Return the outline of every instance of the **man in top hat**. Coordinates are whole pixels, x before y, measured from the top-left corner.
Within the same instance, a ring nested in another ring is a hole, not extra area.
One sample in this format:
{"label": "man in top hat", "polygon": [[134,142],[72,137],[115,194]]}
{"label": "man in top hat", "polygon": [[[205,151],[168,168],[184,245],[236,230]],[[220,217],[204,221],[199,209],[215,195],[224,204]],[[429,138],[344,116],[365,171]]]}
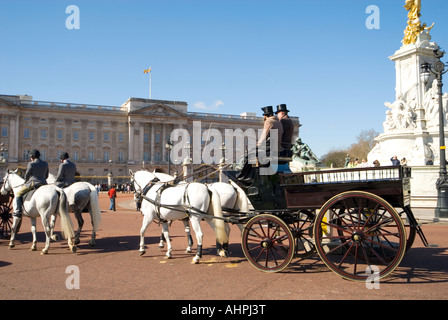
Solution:
{"label": "man in top hat", "polygon": [[276,129],[278,133],[278,148],[280,151],[281,140],[282,142],[283,129],[282,125],[278,119],[274,114],[273,108],[272,106],[269,106],[262,108],[264,119],[264,125],[263,132],[258,141],[257,146],[259,146],[265,139],[266,141],[266,146],[268,150],[270,146],[270,133],[272,129]]}
{"label": "man in top hat", "polygon": [[41,186],[47,184],[47,180],[49,173],[48,164],[40,159],[40,152],[37,150],[33,150],[29,152],[31,161],[28,163],[25,175],[25,182],[22,187],[15,196],[14,201],[15,207],[14,216],[21,218],[23,213],[23,198],[28,192]]}
{"label": "man in top hat", "polygon": [[292,154],[291,150],[292,144],[292,139],[294,130],[294,126],[293,122],[288,115],[289,110],[287,108],[286,104],[279,104],[277,108],[276,114],[279,120],[282,125],[283,131],[281,143],[281,156],[291,156]]}
{"label": "man in top hat", "polygon": [[56,183],[55,183],[58,187],[63,188],[67,187],[76,182],[75,180],[76,172],[76,167],[75,163],[71,162],[69,158],[69,156],[67,152],[63,152],[60,156],[61,163],[59,166],[58,172],[56,178]]}

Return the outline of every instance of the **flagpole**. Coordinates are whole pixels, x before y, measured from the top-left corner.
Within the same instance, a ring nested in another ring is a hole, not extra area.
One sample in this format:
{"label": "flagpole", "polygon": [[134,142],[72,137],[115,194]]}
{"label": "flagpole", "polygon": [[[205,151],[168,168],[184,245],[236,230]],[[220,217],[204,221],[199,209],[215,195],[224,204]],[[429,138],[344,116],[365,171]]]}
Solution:
{"label": "flagpole", "polygon": [[149,73],[149,99],[152,99],[152,87],[151,89],[152,85],[152,80],[151,75],[152,77],[151,73],[151,69],[153,68],[149,67],[150,68],[142,71],[146,74]]}

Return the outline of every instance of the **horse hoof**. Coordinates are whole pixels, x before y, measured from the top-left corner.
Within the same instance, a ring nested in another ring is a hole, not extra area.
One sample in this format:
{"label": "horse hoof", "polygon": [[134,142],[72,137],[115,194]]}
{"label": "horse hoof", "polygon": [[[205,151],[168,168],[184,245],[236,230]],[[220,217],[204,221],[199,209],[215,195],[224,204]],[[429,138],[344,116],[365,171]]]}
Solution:
{"label": "horse hoof", "polygon": [[59,235],[55,234],[50,238],[54,241],[59,241],[60,239]]}
{"label": "horse hoof", "polygon": [[142,256],[147,252],[144,250],[140,250],[139,253],[140,256]]}
{"label": "horse hoof", "polygon": [[219,256],[222,258],[228,258],[229,256],[227,251],[226,250],[222,250],[219,252]]}
{"label": "horse hoof", "polygon": [[192,261],[192,264],[199,264],[200,260],[201,259],[197,256],[195,256]]}
{"label": "horse hoof", "polygon": [[191,248],[187,248],[185,251],[185,253],[192,253],[192,249]]}
{"label": "horse hoof", "polygon": [[72,253],[76,253],[77,252],[77,248],[78,247],[74,246],[70,248]]}
{"label": "horse hoof", "polygon": [[90,241],[89,244],[89,246],[94,247],[96,243],[94,242],[96,241]]}
{"label": "horse hoof", "polygon": [[80,239],[76,238],[74,240],[74,244],[76,245],[80,244]]}
{"label": "horse hoof", "polygon": [[48,251],[46,250],[42,250],[40,254],[43,255],[49,254],[48,253]]}
{"label": "horse hoof", "polygon": [[31,246],[30,251],[32,251],[32,252],[37,250],[36,247],[32,247]]}
{"label": "horse hoof", "polygon": [[15,246],[16,245],[9,245],[9,249],[13,249]]}

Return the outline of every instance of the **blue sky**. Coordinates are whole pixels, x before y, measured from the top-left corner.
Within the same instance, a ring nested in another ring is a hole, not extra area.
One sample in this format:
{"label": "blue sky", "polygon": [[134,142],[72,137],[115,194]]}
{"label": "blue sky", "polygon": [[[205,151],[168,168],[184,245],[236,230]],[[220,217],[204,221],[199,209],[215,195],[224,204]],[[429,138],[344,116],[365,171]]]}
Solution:
{"label": "blue sky", "polygon": [[[187,101],[190,111],[235,114],[254,112],[261,116],[261,107],[286,103],[294,116],[298,116],[302,125],[300,135],[319,157],[335,148],[344,148],[355,142],[361,131],[371,129],[381,132],[386,110],[383,102],[395,100],[395,65],[387,58],[400,48],[408,13],[403,7],[406,0],[166,0],[86,0],[82,1],[46,0],[0,0],[0,33],[2,43],[0,53],[0,94],[29,94],[36,100],[109,105],[121,105],[130,97],[149,98],[149,76],[142,71],[152,66],[152,99]],[[432,40],[448,49],[448,0],[422,0],[422,22],[435,25],[431,32]],[[80,29],[66,29],[66,21],[70,14],[65,13],[68,5],[76,5],[80,11]],[[376,5],[380,11],[379,29],[368,30],[365,23],[370,14],[365,11],[369,5]]]}

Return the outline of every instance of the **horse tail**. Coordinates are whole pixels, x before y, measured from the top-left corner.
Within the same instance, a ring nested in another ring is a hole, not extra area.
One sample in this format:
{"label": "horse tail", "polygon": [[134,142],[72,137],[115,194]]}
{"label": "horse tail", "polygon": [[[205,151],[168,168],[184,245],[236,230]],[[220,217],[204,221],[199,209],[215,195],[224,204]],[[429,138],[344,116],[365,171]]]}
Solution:
{"label": "horse tail", "polygon": [[93,185],[89,184],[90,190],[90,204],[89,202],[90,207],[90,211],[92,220],[92,224],[93,232],[97,232],[100,226],[101,222],[101,211],[99,203],[99,198],[98,193],[96,189]]}
{"label": "horse tail", "polygon": [[59,214],[61,218],[61,227],[62,233],[65,239],[70,239],[74,237],[75,235],[72,222],[70,217],[69,214],[68,207],[68,203],[65,192],[62,189],[58,188],[57,191],[59,195],[58,208]]}
{"label": "horse tail", "polygon": [[245,213],[249,212],[249,201],[247,196],[241,188],[232,181],[230,181],[230,183],[233,187],[235,190],[237,194],[237,200],[234,209],[239,211],[240,212]]}
{"label": "horse tail", "polygon": [[209,206],[208,213],[213,213],[213,216],[217,217],[217,219],[214,219],[214,223],[217,242],[223,244],[228,242],[228,235],[226,229],[225,223],[223,219],[223,215],[220,198],[219,194],[213,188],[209,188],[211,195],[211,202]]}

